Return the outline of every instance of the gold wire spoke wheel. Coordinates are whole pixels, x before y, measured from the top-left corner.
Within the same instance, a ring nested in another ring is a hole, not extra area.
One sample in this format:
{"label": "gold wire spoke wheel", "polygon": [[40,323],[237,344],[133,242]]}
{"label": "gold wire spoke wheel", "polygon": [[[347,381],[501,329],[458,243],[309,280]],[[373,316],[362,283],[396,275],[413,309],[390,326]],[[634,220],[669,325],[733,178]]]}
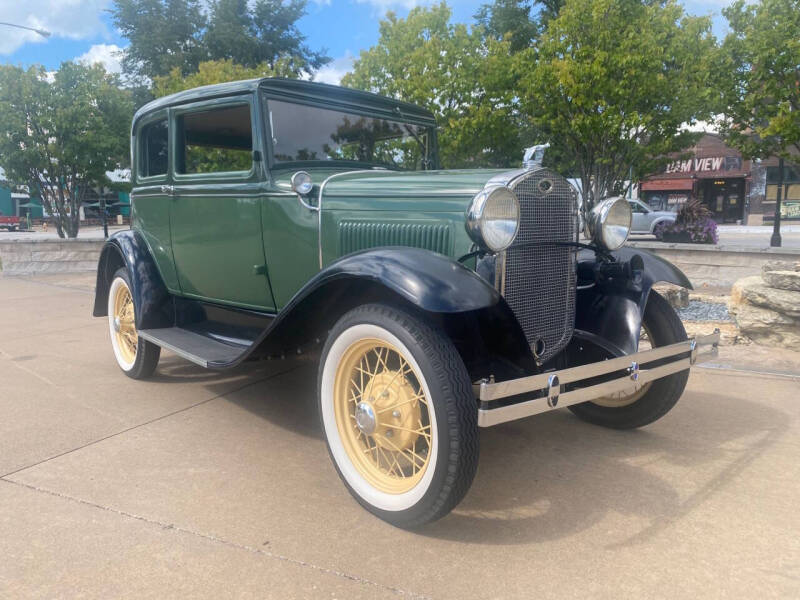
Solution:
{"label": "gold wire spoke wheel", "polygon": [[354,343],[344,352],[336,371],[333,403],[336,423],[345,450],[350,460],[364,479],[376,488],[386,493],[401,494],[409,491],[419,483],[429,465],[432,445],[432,432],[429,401],[424,390],[421,377],[398,349],[385,341],[377,339],[363,339]]}
{"label": "gold wire spoke wheel", "polygon": [[127,285],[120,285],[116,288],[113,300],[113,323],[114,335],[120,352],[124,360],[129,363],[135,362],[138,343],[138,334],[135,325],[134,305],[130,291]]}
{"label": "gold wire spoke wheel", "polygon": [[[631,388],[592,400],[593,403],[608,408],[619,408],[631,405],[640,399],[647,393],[653,382],[641,383],[632,384]],[[654,348],[651,335],[643,324],[640,332],[639,351],[646,351]]]}

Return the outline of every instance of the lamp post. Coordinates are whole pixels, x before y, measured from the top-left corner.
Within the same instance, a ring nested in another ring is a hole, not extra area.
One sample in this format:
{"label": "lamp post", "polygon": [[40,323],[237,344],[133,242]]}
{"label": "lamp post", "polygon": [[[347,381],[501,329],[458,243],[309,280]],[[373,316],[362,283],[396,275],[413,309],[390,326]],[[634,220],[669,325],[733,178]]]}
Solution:
{"label": "lamp post", "polygon": [[778,172],[779,170],[777,191],[773,227],[773,231],[770,242],[771,247],[780,247],[782,244],[782,240],[780,231],[781,219],[781,211],[782,191],[784,183],[784,160],[781,156],[779,163]]}
{"label": "lamp post", "polygon": [[0,25],[4,25],[6,26],[28,30],[36,33],[45,38],[49,38],[51,36],[51,32],[47,31],[48,30],[41,29],[5,22],[0,22]]}

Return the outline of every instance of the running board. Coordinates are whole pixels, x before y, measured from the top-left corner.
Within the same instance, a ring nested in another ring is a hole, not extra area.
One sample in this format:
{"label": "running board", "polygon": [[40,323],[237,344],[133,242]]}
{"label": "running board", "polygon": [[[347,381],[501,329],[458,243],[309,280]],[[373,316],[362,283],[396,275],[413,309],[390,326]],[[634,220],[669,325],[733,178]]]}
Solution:
{"label": "running board", "polygon": [[223,368],[236,361],[249,350],[251,346],[235,345],[227,344],[203,335],[178,327],[142,330],[137,333],[142,338],[174,353],[188,360],[205,368]]}

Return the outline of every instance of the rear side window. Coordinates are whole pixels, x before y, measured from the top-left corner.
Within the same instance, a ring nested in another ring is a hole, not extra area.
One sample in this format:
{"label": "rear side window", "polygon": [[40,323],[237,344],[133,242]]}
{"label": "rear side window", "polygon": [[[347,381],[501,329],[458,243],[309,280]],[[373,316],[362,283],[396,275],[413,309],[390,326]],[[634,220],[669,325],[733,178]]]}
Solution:
{"label": "rear side window", "polygon": [[141,128],[139,136],[139,176],[148,177],[167,174],[168,165],[168,129],[167,120],[163,119],[147,124]]}
{"label": "rear side window", "polygon": [[178,136],[178,153],[176,164],[176,172],[183,174],[190,174],[251,171],[253,158],[253,140],[249,105],[240,105],[187,113],[177,118]]}

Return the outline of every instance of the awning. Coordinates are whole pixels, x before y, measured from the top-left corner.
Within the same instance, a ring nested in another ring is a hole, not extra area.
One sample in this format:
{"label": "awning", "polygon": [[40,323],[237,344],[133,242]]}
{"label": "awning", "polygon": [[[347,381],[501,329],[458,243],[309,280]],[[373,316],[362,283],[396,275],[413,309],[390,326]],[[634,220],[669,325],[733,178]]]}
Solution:
{"label": "awning", "polygon": [[661,191],[684,190],[693,190],[694,179],[655,179],[642,182],[639,187],[643,191]]}

